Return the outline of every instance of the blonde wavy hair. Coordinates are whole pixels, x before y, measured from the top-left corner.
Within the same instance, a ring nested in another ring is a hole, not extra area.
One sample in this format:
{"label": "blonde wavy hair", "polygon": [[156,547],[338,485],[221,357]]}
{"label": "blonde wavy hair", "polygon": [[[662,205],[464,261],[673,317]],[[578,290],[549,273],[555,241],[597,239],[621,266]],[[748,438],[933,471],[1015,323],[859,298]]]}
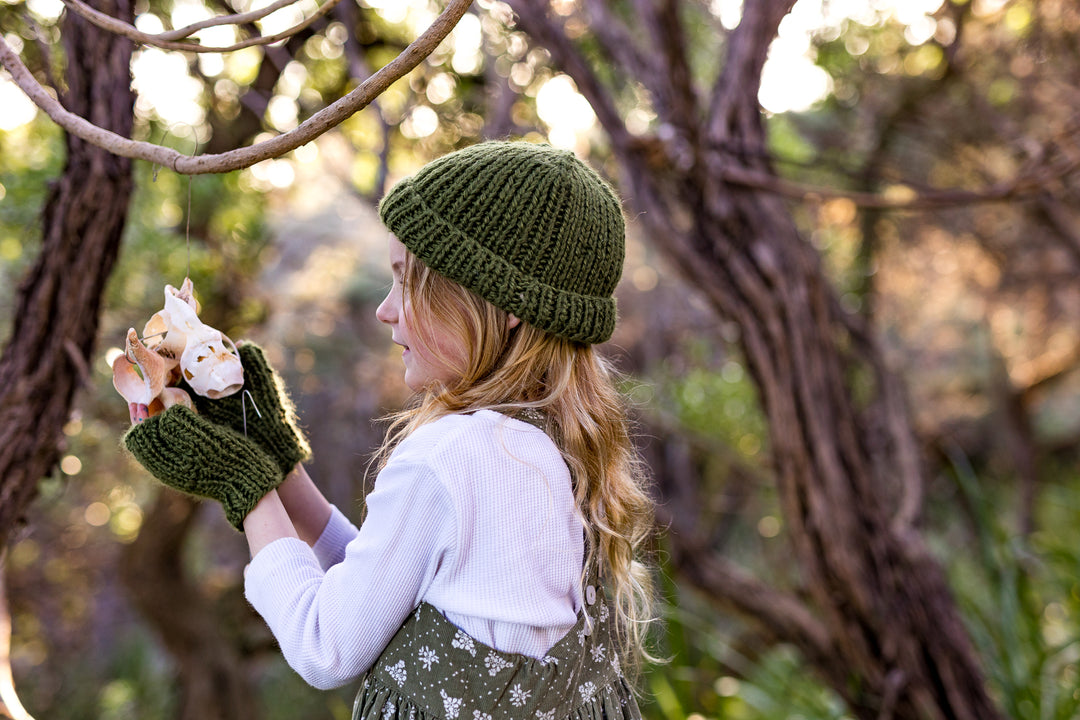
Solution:
{"label": "blonde wavy hair", "polygon": [[427,348],[438,347],[429,330],[434,326],[463,341],[463,357],[445,359],[457,380],[452,385],[436,384],[423,389],[407,409],[389,416],[389,430],[373,461],[380,470],[397,444],[417,428],[448,414],[490,409],[512,415],[531,410],[542,413],[544,429],[555,442],[570,470],[577,505],[583,516],[586,534],[586,569],[596,562],[613,600],[620,654],[631,669],[638,669],[641,659],[655,659],[646,651],[645,636],[652,617],[653,589],[648,568],[637,558],[652,529],[652,502],[646,491],[644,464],[631,442],[624,398],[614,385],[615,375],[608,362],[589,345],[560,338],[525,323],[510,328],[509,314],[431,269],[408,251],[403,270],[403,310],[431,321],[412,324],[413,339]]}

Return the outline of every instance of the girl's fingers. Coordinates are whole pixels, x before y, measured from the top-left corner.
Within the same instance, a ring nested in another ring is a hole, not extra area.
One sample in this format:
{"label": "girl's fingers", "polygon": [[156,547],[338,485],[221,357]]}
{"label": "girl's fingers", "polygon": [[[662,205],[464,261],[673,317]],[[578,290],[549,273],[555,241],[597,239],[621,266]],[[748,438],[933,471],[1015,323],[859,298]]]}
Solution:
{"label": "girl's fingers", "polygon": [[149,417],[148,406],[144,404],[129,403],[129,414],[132,424],[140,423]]}

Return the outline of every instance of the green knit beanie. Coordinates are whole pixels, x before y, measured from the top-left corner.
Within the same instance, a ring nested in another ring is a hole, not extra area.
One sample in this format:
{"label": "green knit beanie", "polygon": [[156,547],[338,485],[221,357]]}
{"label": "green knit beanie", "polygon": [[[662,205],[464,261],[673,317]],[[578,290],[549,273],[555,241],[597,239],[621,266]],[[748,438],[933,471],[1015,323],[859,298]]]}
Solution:
{"label": "green knit beanie", "polygon": [[527,142],[492,141],[478,144],[434,160],[413,176],[397,183],[380,204],[380,217],[391,232],[429,267],[531,325],[569,339],[585,343],[599,343],[611,338],[617,316],[613,293],[621,275],[625,251],[624,222],[618,197],[599,175],[570,152]]}

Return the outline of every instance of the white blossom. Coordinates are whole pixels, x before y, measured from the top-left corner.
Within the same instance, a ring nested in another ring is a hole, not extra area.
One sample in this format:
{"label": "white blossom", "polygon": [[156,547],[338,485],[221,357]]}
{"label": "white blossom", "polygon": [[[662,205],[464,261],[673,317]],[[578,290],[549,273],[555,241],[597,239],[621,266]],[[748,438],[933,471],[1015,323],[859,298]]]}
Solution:
{"label": "white blossom", "polygon": [[499,672],[505,669],[512,667],[511,663],[494,653],[489,653],[484,662],[488,670],[490,676],[494,676]]}
{"label": "white blossom", "polygon": [[434,650],[424,646],[419,649],[418,654],[418,659],[424,666],[425,670],[430,670],[432,665],[439,662],[439,657]]}
{"label": "white blossom", "polygon": [[510,702],[516,707],[521,707],[525,705],[531,694],[529,691],[523,689],[520,684],[515,684],[510,690]]}
{"label": "white blossom", "polygon": [[452,646],[455,648],[464,650],[474,657],[476,654],[476,650],[474,642],[471,636],[460,630],[459,629],[452,641]]}
{"label": "white blossom", "polygon": [[449,720],[455,720],[458,716],[462,703],[462,699],[449,696],[443,688],[440,692],[444,705],[446,716]]}
{"label": "white blossom", "polygon": [[387,668],[388,674],[398,683],[399,687],[402,687],[407,677],[404,660],[399,660],[396,664]]}

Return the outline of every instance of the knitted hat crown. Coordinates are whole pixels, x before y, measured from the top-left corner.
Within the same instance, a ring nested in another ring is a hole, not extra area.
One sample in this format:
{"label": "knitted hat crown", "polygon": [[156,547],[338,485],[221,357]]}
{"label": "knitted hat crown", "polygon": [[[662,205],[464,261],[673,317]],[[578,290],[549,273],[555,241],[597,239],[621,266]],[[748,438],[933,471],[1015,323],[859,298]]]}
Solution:
{"label": "knitted hat crown", "polygon": [[535,327],[575,341],[591,343],[605,342],[613,333],[616,316],[614,289],[620,278],[625,253],[623,217],[617,196],[599,175],[570,152],[525,142],[491,141],[440,157],[394,187],[380,204],[380,217],[391,232],[430,268]]}

